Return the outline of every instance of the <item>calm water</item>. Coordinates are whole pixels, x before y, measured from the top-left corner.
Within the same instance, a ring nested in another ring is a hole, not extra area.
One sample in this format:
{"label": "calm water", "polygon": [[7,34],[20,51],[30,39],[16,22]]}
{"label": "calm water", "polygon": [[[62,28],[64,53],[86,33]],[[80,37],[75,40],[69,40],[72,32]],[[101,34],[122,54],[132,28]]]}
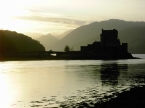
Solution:
{"label": "calm water", "polygon": [[[145,85],[145,55],[133,55],[135,56],[139,56],[144,59],[124,60],[115,60],[111,61],[111,60],[106,61],[100,60],[73,60],[75,61],[69,60],[61,60],[57,61],[53,60],[47,61],[12,61],[0,62],[0,108],[41,108],[55,107],[59,107],[63,105],[67,105],[67,107],[76,106],[81,102],[94,103],[98,102],[101,100],[106,101],[107,99],[114,98],[116,94],[135,86]],[[103,98],[107,96],[110,98]]]}

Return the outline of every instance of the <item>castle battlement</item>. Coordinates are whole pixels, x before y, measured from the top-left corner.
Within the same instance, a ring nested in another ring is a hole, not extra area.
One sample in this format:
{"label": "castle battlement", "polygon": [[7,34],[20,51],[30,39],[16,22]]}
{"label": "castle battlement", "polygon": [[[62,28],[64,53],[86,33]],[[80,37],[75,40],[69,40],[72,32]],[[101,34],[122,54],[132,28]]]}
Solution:
{"label": "castle battlement", "polygon": [[128,45],[127,43],[123,43],[121,44],[120,40],[118,38],[118,31],[116,29],[110,30],[103,30],[102,28],[102,34],[101,32],[100,37],[101,41],[100,42],[96,42],[96,41],[92,44],[87,45],[89,46],[81,46],[81,51],[83,52],[87,52],[85,53],[90,52],[99,54],[110,53],[114,53],[112,54],[121,53],[128,53]]}

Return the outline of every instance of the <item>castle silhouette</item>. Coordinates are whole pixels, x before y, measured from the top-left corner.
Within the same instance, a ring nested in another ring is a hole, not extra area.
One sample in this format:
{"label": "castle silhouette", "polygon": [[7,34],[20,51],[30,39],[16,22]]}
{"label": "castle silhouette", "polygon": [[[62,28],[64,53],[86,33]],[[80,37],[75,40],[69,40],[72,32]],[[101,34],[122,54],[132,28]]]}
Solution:
{"label": "castle silhouette", "polygon": [[[74,51],[62,52],[56,51],[48,52],[50,59],[62,59],[79,60],[95,60],[102,59],[100,60],[107,59],[133,59],[134,57],[128,51],[128,45],[127,43],[123,43],[121,44],[120,40],[118,38],[118,31],[116,29],[110,30],[103,30],[102,28],[102,34],[101,32],[100,37],[101,41],[99,42],[96,41],[91,44],[89,44],[86,46],[80,46],[80,51]],[[54,57],[50,55],[55,53],[57,55]]]}
{"label": "castle silhouette", "polygon": [[102,34],[101,32],[100,37],[101,41],[99,42],[95,41],[93,44],[89,44],[86,46],[82,46],[80,47],[81,51],[81,52],[93,54],[94,56],[94,54],[101,55],[107,55],[105,56],[109,55],[107,56],[111,55],[109,56],[111,57],[119,55],[118,56],[120,55],[120,57],[123,56],[130,54],[128,52],[128,45],[127,43],[123,43],[121,44],[120,40],[118,38],[118,31],[116,29],[110,30],[103,30],[102,28]]}

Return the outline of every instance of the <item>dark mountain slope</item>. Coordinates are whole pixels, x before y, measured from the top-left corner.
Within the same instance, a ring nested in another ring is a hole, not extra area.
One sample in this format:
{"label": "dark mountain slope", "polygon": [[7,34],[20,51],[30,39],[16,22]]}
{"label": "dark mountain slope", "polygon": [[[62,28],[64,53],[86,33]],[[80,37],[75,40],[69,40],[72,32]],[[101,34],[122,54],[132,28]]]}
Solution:
{"label": "dark mountain slope", "polygon": [[8,39],[3,30],[0,30],[0,53],[5,53],[12,52],[16,52],[17,50],[13,43],[12,44],[11,40]]}
{"label": "dark mountain slope", "polygon": [[136,27],[141,27],[145,26],[145,22],[135,22],[119,20],[115,19],[112,19],[110,20],[98,22],[95,22],[88,25],[82,26],[74,30],[67,35],[58,42],[52,47],[55,50],[63,50],[65,45],[73,46],[74,48],[74,50],[79,50],[78,48],[82,45],[88,44],[89,42],[87,41],[91,41],[90,42],[94,39],[94,41],[96,40],[100,41],[100,35],[102,27],[104,29],[118,29],[116,30],[120,31],[131,28]]}
{"label": "dark mountain slope", "polygon": [[[4,39],[0,41],[1,46],[0,47],[5,46],[6,43],[7,45],[5,48],[6,51],[7,49],[7,52],[17,52],[15,51],[19,52],[34,51],[45,51],[45,48],[37,41],[25,35],[21,34],[20,34],[16,32],[5,30],[1,30],[2,33],[0,33],[0,37],[1,37]],[[3,53],[3,52],[4,51],[0,52]]]}
{"label": "dark mountain slope", "polygon": [[133,53],[145,53],[145,27],[135,27],[133,28],[127,29],[120,32],[119,33],[119,37],[122,43],[123,42],[127,42],[129,44],[129,48],[128,46],[130,52]]}

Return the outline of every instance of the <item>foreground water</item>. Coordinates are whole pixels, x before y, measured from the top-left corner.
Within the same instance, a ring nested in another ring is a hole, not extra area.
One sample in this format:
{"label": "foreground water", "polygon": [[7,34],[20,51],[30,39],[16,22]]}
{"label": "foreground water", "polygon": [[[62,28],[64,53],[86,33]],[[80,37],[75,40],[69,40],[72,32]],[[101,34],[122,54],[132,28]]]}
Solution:
{"label": "foreground water", "polygon": [[[116,94],[122,92],[131,88],[135,86],[140,86],[145,85],[145,55],[133,55],[135,56],[139,56],[144,59],[124,60],[106,60],[108,61],[100,60],[61,60],[57,61],[53,60],[47,61],[12,61],[0,62],[0,107],[3,108],[39,108],[58,107],[65,106],[70,107],[74,106],[75,108],[80,102],[85,102],[91,105],[100,101],[106,101],[107,99],[114,98]],[[104,98],[107,96],[108,98]]]}

